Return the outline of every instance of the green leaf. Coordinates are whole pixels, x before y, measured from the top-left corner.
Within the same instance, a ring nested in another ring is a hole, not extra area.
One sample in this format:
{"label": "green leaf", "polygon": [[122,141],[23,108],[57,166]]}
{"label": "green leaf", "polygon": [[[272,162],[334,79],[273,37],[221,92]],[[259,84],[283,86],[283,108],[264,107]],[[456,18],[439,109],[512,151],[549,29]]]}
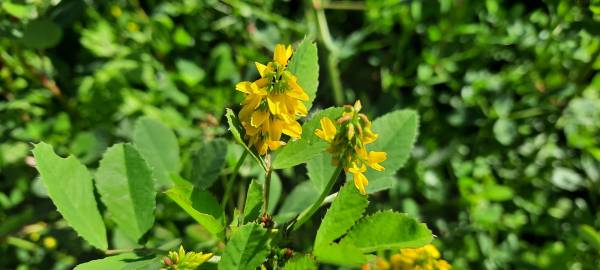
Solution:
{"label": "green leaf", "polygon": [[178,174],[180,169],[179,145],[173,131],[159,122],[147,117],[141,117],[136,121],[133,140],[136,147],[150,166],[157,181],[157,184],[163,186],[170,186],[172,182],[170,174]]}
{"label": "green leaf", "polygon": [[331,176],[335,172],[336,168],[333,164],[332,166],[332,161],[331,154],[325,152],[308,161],[306,166],[307,170],[307,174],[310,181],[317,190],[318,192],[322,192],[326,187]]}
{"label": "green leaf", "polygon": [[191,182],[196,186],[204,190],[212,186],[217,179],[225,163],[225,158],[227,154],[227,142],[222,139],[217,139],[206,142],[198,149],[193,157],[192,163],[193,165],[191,173]]}
{"label": "green leaf", "polygon": [[34,18],[37,14],[35,5],[27,4],[17,4],[13,3],[10,1],[3,1],[2,4],[2,8],[10,15],[20,19],[30,19]]}
{"label": "green leaf", "polygon": [[205,71],[193,62],[188,60],[178,59],[175,64],[177,68],[180,79],[189,87],[195,86],[204,79],[205,75]]}
{"label": "green leaf", "polygon": [[259,225],[254,223],[250,223],[240,227],[239,229],[232,234],[231,238],[225,247],[225,248],[217,269],[224,270],[247,270],[256,269],[266,258],[270,251],[268,234],[267,230],[263,228]]}
{"label": "green leaf", "polygon": [[317,270],[317,266],[313,259],[306,255],[296,255],[288,261],[285,265],[283,269],[284,270]]}
{"label": "green leaf", "polygon": [[405,248],[415,248],[423,246],[431,242],[433,237],[431,232],[425,224],[419,222],[405,214],[389,211],[379,212],[364,218],[357,224],[352,229],[340,242],[340,244],[350,244],[357,247],[364,253],[385,250]]}
{"label": "green leaf", "polygon": [[333,120],[340,118],[344,108],[332,107],[315,113],[313,117],[305,123],[302,128],[302,137],[297,140],[288,142],[286,146],[277,151],[272,164],[274,169],[280,169],[289,168],[306,162],[324,152],[328,145],[329,144],[315,135],[315,130],[320,127],[320,119],[324,117],[328,117]]}
{"label": "green leaf", "polygon": [[265,171],[266,169],[265,163],[262,158],[258,154],[257,152],[249,148],[244,141],[243,137],[245,133],[243,129],[239,120],[235,114],[230,108],[226,108],[226,116],[228,123],[230,132],[232,133],[234,140],[244,147],[259,164]]}
{"label": "green leaf", "polygon": [[288,65],[289,70],[297,77],[298,83],[305,91],[309,97],[309,100],[304,103],[309,111],[315,98],[318,86],[318,79],[319,71],[317,45],[307,38],[305,38],[299,45],[295,51]]}
{"label": "green leaf", "polygon": [[284,223],[289,221],[296,216],[303,210],[308,206],[313,204],[318,198],[318,191],[314,187],[310,181],[306,181],[297,185],[292,191],[286,198],[274,219],[278,223]]}
{"label": "green leaf", "polygon": [[34,145],[33,153],[38,171],[51,199],[59,211],[71,227],[88,242],[99,249],[108,249],[105,225],[98,209],[94,194],[92,178],[86,167],[79,162],[73,155],[66,158],[62,158],[55,154],[52,146],[42,142]]}
{"label": "green leaf", "polygon": [[141,257],[133,253],[126,253],[87,262],[76,266],[73,270],[104,270],[108,269],[121,270],[142,270],[140,269],[149,270],[154,270],[160,269],[161,265],[160,262],[160,258],[153,256]]}
{"label": "green leaf", "polygon": [[592,245],[596,250],[598,252],[600,252],[600,233],[597,231],[592,227],[588,225],[584,224],[579,226],[579,231],[582,238]]}
{"label": "green leaf", "polygon": [[359,193],[352,183],[347,182],[340,190],[336,198],[327,212],[317,232],[315,240],[315,249],[316,249],[323,245],[326,245],[343,236],[356,222],[362,215],[368,205],[367,197]]}
{"label": "green leaf", "polygon": [[53,47],[61,41],[62,35],[62,30],[57,24],[50,20],[46,19],[40,19],[33,21],[29,22],[25,27],[23,34],[22,41],[25,46],[32,49],[41,49]]}
{"label": "green leaf", "polygon": [[131,144],[116,144],[107,150],[96,173],[96,186],[103,202],[111,216],[121,230],[130,238],[137,241],[141,236],[153,226],[154,222],[155,196],[153,177],[151,171],[146,162]]}
{"label": "green leaf", "polygon": [[195,220],[207,230],[218,237],[222,237],[223,229],[223,221],[224,217],[223,212],[217,201],[209,192],[193,188],[181,186],[176,186],[166,191],[167,196],[175,202]]}
{"label": "green leaf", "polygon": [[368,169],[365,175],[369,180],[370,184],[377,186],[377,181],[387,176],[394,175],[405,163],[409,157],[413,146],[416,140],[418,128],[418,116],[416,112],[412,110],[398,110],[384,115],[378,118],[373,121],[372,130],[379,135],[378,139],[367,147],[369,151],[385,151],[388,159],[380,164],[386,169],[380,172],[372,169]]}
{"label": "green leaf", "polygon": [[332,243],[334,244],[324,245],[320,246],[314,250],[314,254],[319,262],[338,265],[347,266],[352,266],[356,267],[361,265],[367,262],[366,256],[357,248],[351,245],[346,243],[342,244]]}
{"label": "green leaf", "polygon": [[252,180],[250,184],[248,190],[244,207],[244,223],[250,222],[255,220],[259,217],[261,209],[262,203],[262,196],[263,188],[256,180]]}

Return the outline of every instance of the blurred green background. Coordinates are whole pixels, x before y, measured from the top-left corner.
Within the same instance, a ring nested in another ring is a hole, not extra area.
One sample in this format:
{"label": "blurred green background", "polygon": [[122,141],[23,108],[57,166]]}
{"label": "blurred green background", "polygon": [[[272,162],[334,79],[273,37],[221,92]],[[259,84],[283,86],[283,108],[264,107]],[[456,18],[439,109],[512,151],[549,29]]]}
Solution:
{"label": "blurred green background", "polygon": [[[175,129],[185,158],[204,139],[227,135],[223,115],[226,107],[238,109],[242,96],[234,91],[235,82],[256,78],[253,61],[267,62],[276,43],[296,43],[306,35],[318,42],[320,63],[320,82],[315,108],[324,108],[361,100],[370,118],[401,107],[418,110],[421,120],[419,139],[407,166],[399,172],[394,188],[370,196],[374,208],[394,208],[420,217],[438,237],[435,243],[455,269],[600,269],[600,0],[551,0],[539,1],[459,0],[277,1],[199,0],[161,1],[2,0],[0,10],[0,269],[70,269],[76,264],[104,256],[79,239],[55,210],[39,181],[30,154],[31,143],[43,140],[55,146],[60,154],[76,154],[87,166],[96,166],[102,152],[113,143],[129,140],[135,119],[146,114]],[[208,245],[199,228],[174,205],[161,198],[157,210],[157,226],[148,236],[152,242],[182,237],[190,250]],[[306,175],[300,168],[281,173],[282,200]],[[111,235],[113,247],[126,247],[131,244],[117,232]],[[236,163],[236,151],[229,151],[229,164]],[[241,171],[245,178],[254,177],[252,170]]]}

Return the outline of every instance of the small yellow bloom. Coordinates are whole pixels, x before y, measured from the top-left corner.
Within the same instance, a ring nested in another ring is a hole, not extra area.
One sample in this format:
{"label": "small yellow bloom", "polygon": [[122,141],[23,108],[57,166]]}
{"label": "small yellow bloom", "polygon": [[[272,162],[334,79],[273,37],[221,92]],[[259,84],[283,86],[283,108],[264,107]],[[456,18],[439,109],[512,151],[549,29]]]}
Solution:
{"label": "small yellow bloom", "polygon": [[371,129],[371,123],[365,114],[359,113],[362,107],[360,101],[356,101],[354,106],[345,105],[345,110],[342,116],[335,121],[339,126],[338,129],[331,119],[324,117],[320,119],[321,129],[315,129],[315,135],[331,144],[327,150],[333,155],[332,160],[336,166],[341,162],[345,171],[351,173],[353,176],[355,186],[362,194],[366,194],[366,187],[368,184],[368,178],[362,173],[366,172],[366,165],[379,172],[385,169],[380,163],[387,159],[387,154],[384,152],[371,151],[367,152],[366,145],[372,143],[377,139],[377,135]]}
{"label": "small yellow bloom", "polygon": [[[395,253],[389,258],[389,262],[384,259],[385,258],[378,257],[374,263],[366,264],[362,269],[393,270],[451,270],[452,268],[448,262],[440,258],[441,255],[435,246],[429,244],[423,247],[412,249],[401,249],[399,253]],[[377,266],[374,269],[371,265]]]}
{"label": "small yellow bloom", "polygon": [[207,253],[205,254],[201,252],[186,252],[182,245],[178,251],[170,251],[167,257],[163,258],[163,269],[174,270],[188,270],[196,269],[205,262],[209,260],[213,255],[212,253]]}
{"label": "small yellow bloom", "polygon": [[48,249],[52,249],[56,248],[57,244],[57,240],[54,237],[50,236],[45,236],[42,241],[44,246]]}
{"label": "small yellow bloom", "polygon": [[246,132],[245,138],[251,146],[255,148],[260,155],[265,155],[269,150],[273,151],[285,144],[281,139],[281,135],[285,134],[291,138],[301,138],[302,128],[296,118],[308,115],[307,109],[303,102],[309,100],[308,96],[298,83],[296,78],[287,68],[288,62],[293,53],[291,45],[278,44],[275,48],[272,62],[265,64],[255,62],[260,78],[253,82],[245,81],[237,84],[235,89],[245,94],[241,109],[238,116]]}

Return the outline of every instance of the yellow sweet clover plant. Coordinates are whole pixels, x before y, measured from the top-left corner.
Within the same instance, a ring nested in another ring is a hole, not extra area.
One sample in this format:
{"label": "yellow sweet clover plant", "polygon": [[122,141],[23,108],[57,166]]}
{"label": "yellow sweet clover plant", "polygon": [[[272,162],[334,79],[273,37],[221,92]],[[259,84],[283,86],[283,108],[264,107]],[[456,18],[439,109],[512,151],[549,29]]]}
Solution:
{"label": "yellow sweet clover plant", "polygon": [[242,125],[246,131],[245,138],[250,146],[254,147],[260,155],[266,155],[269,150],[273,151],[285,144],[281,139],[282,133],[296,139],[300,137],[303,129],[296,118],[307,115],[307,109],[303,102],[309,99],[303,88],[298,84],[296,76],[287,69],[288,61],[293,53],[291,45],[278,44],[275,48],[273,60],[265,65],[255,62],[260,78],[252,82],[244,81],[237,84],[235,89],[245,94],[241,109],[238,116]]}
{"label": "yellow sweet clover plant", "polygon": [[374,142],[379,137],[371,130],[371,123],[367,116],[360,112],[362,106],[360,100],[357,100],[353,106],[348,105],[344,106],[344,112],[342,116],[334,122],[330,119],[326,117],[320,119],[321,128],[315,131],[316,135],[331,144],[326,150],[333,155],[332,161],[335,166],[341,165],[346,173],[350,172],[353,176],[354,184],[361,194],[366,194],[365,188],[368,184],[368,180],[363,173],[367,170],[366,165],[377,171],[383,171],[385,168],[379,164],[387,159],[387,155],[385,152],[371,151],[367,152],[366,145]]}

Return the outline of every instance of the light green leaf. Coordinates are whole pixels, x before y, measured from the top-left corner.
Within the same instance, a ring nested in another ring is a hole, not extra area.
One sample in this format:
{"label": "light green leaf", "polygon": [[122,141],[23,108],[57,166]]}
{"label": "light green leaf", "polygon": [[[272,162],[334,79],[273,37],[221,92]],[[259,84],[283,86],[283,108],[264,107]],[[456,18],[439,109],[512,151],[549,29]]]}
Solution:
{"label": "light green leaf", "polygon": [[352,229],[340,242],[340,244],[350,244],[357,247],[364,253],[392,249],[397,250],[401,248],[415,248],[423,246],[431,242],[433,237],[431,232],[425,224],[421,223],[405,214],[389,211],[379,212],[364,218],[357,224]]}
{"label": "light green leaf", "polygon": [[243,129],[239,120],[235,114],[230,108],[226,108],[226,116],[228,123],[230,132],[232,133],[234,140],[244,147],[259,164],[265,171],[266,169],[265,163],[262,158],[258,154],[257,152],[249,148],[244,141],[243,137],[245,133]]}
{"label": "light green leaf", "polygon": [[269,244],[268,231],[257,224],[253,223],[249,223],[240,227],[239,229],[232,234],[231,238],[225,247],[225,248],[217,269],[224,270],[248,270],[255,269],[264,261],[268,254],[270,249]]}
{"label": "light green leaf", "polygon": [[198,149],[193,157],[192,163],[193,165],[191,173],[191,182],[196,186],[204,190],[212,186],[217,179],[225,163],[225,158],[227,154],[227,142],[222,139],[217,139],[206,142]]}
{"label": "light green leaf", "polygon": [[317,270],[317,266],[313,259],[306,255],[296,255],[288,261],[285,265],[283,269],[284,270]]}
{"label": "light green leaf", "polygon": [[278,213],[273,219],[278,223],[284,223],[289,221],[297,215],[308,206],[312,205],[318,198],[318,192],[308,180],[297,185],[292,191],[286,198]]}
{"label": "light green leaf", "polygon": [[183,186],[176,186],[166,191],[167,196],[175,202],[195,220],[208,231],[218,237],[222,237],[223,229],[223,221],[224,217],[223,212],[217,201],[209,192],[200,190],[196,188],[192,188]]}
{"label": "light green leaf", "polygon": [[86,167],[79,162],[73,155],[66,158],[62,158],[55,154],[51,145],[41,142],[34,146],[33,153],[38,171],[51,199],[59,211],[71,227],[88,242],[99,249],[108,249],[105,225],[98,209],[94,194],[92,178]]}
{"label": "light green leaf", "polygon": [[332,159],[330,153],[325,152],[312,159],[308,161],[306,166],[307,170],[307,174],[310,181],[317,190],[321,192],[325,189],[332,174],[335,172],[336,168],[332,163]]}
{"label": "light green leaf", "polygon": [[289,168],[308,161],[313,158],[324,152],[328,145],[329,144],[315,135],[315,130],[320,127],[320,118],[327,117],[334,120],[340,117],[343,111],[342,108],[332,107],[315,113],[313,117],[302,126],[302,137],[297,140],[288,142],[286,146],[277,151],[272,164],[274,169],[280,169]]}
{"label": "light green leaf", "polygon": [[409,157],[413,146],[416,140],[418,128],[418,116],[416,112],[412,110],[398,110],[384,115],[378,118],[373,121],[372,130],[379,135],[378,139],[367,147],[369,151],[383,151],[387,153],[387,159],[380,164],[386,169],[380,172],[369,168],[364,175],[369,179],[370,185],[378,186],[377,181],[387,176],[394,175],[405,163]]}
{"label": "light green leaf", "polygon": [[327,212],[317,232],[315,240],[315,249],[318,249],[320,246],[329,244],[344,235],[356,222],[362,215],[368,205],[367,197],[359,193],[352,183],[347,182],[340,190],[336,198]]}
{"label": "light green leaf", "polygon": [[341,244],[334,243],[332,244],[319,246],[318,248],[314,250],[314,254],[318,262],[346,266],[352,266],[356,267],[361,265],[367,262],[366,256],[357,248],[348,243]]}
{"label": "light green leaf", "polygon": [[315,98],[318,86],[318,79],[319,71],[317,47],[315,43],[306,38],[299,44],[299,46],[295,51],[288,65],[289,70],[297,77],[298,83],[305,91],[309,97],[309,100],[304,103],[309,111]]}
{"label": "light green leaf", "polygon": [[159,269],[161,266],[160,262],[160,258],[153,256],[141,257],[133,253],[126,253],[122,254],[108,257],[102,259],[94,260],[78,265],[73,270],[104,270],[108,269],[119,270],[142,270],[140,269],[149,270]]}
{"label": "light green leaf", "polygon": [[32,21],[27,24],[23,32],[22,42],[26,47],[34,49],[41,49],[53,47],[59,43],[62,37],[62,30],[57,24],[50,20],[46,19],[40,19],[38,20]]}
{"label": "light green leaf", "polygon": [[263,189],[261,185],[254,179],[250,184],[248,190],[244,207],[244,223],[250,222],[255,220],[259,217],[261,209],[262,203],[262,195]]}
{"label": "light green leaf", "polygon": [[141,236],[153,226],[154,222],[155,196],[154,183],[151,171],[146,162],[131,144],[116,144],[106,151],[96,174],[96,186],[103,202],[111,216],[121,230],[130,238],[137,241]]}
{"label": "light green leaf", "polygon": [[188,60],[182,59],[178,59],[175,63],[177,68],[179,77],[188,87],[192,87],[196,85],[204,79],[205,75],[205,71],[200,67],[193,62]]}
{"label": "light green leaf", "polygon": [[179,173],[180,167],[179,146],[176,137],[172,130],[157,121],[147,117],[142,117],[137,120],[135,127],[133,141],[136,147],[150,166],[157,181],[157,184],[163,186],[170,186],[172,182],[170,175]]}
{"label": "light green leaf", "polygon": [[37,16],[37,13],[35,5],[27,4],[19,4],[13,3],[10,1],[3,1],[1,6],[10,15],[20,19],[31,19]]}
{"label": "light green leaf", "polygon": [[592,227],[589,225],[585,224],[579,226],[579,232],[583,239],[587,241],[590,244],[596,249],[596,251],[600,253],[600,233],[597,231]]}

